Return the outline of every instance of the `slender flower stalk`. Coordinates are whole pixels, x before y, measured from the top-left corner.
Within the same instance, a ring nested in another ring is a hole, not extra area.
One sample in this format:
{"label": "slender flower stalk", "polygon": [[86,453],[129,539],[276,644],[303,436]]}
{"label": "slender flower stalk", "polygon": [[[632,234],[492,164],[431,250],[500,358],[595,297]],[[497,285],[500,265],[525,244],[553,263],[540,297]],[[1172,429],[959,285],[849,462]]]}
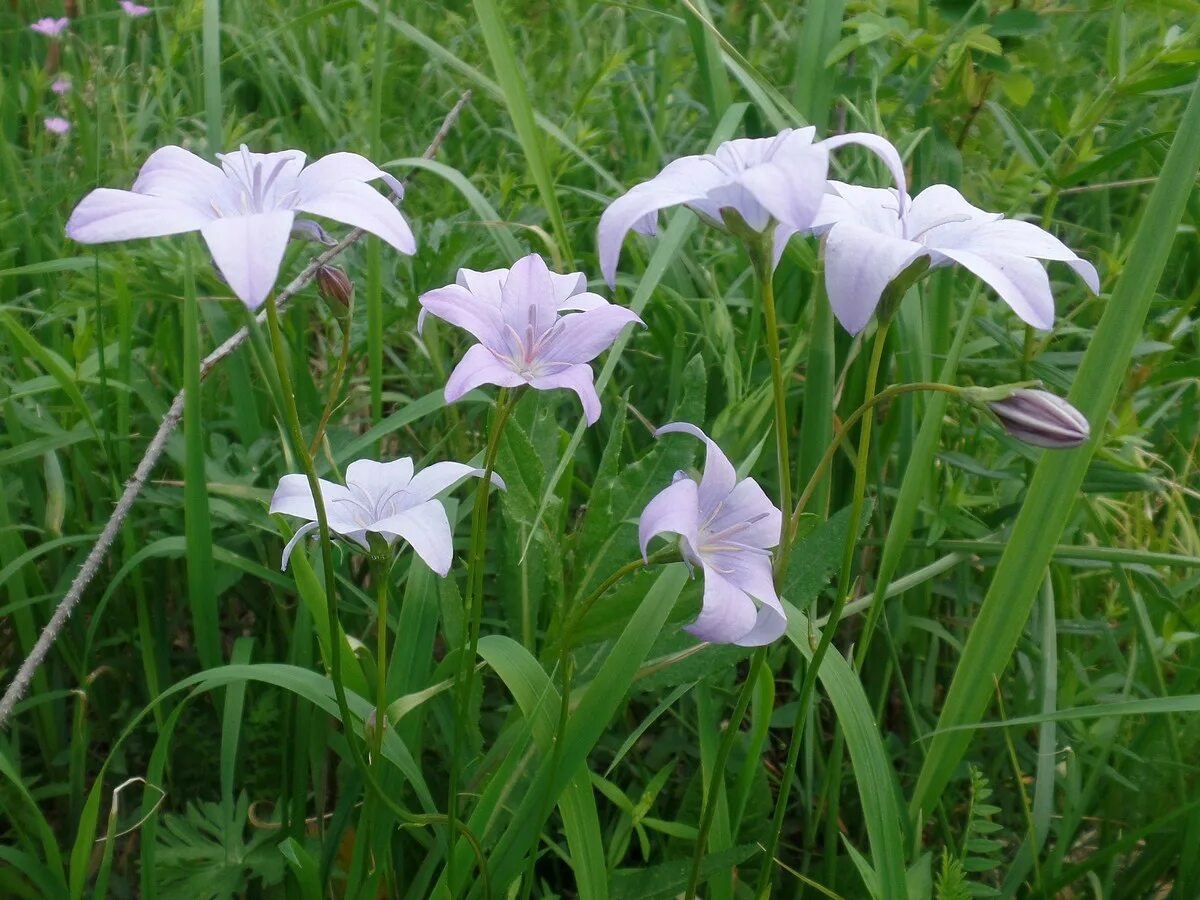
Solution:
{"label": "slender flower stalk", "polygon": [[[789,744],[788,755],[782,775],[766,855],[768,862],[773,860],[780,838],[792,782],[794,778],[805,727],[820,667],[831,643],[849,593],[854,555],[865,494],[867,467],[873,420],[872,416],[865,416],[862,421],[855,467],[855,476],[847,536],[843,552],[837,590],[827,623],[810,660],[800,689],[795,722]],[[867,377],[863,407],[871,409],[890,320],[885,318],[880,321],[875,337]],[[764,866],[756,895],[761,899],[768,893],[772,868],[770,864]]]}

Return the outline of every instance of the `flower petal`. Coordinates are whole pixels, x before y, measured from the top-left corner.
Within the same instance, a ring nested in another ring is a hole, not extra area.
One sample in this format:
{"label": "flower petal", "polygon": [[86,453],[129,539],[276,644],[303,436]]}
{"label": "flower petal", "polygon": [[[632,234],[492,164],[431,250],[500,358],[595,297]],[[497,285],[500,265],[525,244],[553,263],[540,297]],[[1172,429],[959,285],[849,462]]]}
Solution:
{"label": "flower petal", "polygon": [[864,147],[881,158],[891,173],[895,186],[899,192],[901,200],[899,209],[903,212],[907,195],[906,177],[902,160],[894,145],[882,137],[869,133],[849,133],[824,139],[820,144],[830,151],[847,145],[854,144]]}
{"label": "flower petal", "polygon": [[710,570],[717,570],[730,585],[744,592],[759,603],[754,625],[750,630],[732,642],[742,646],[759,646],[776,640],[786,629],[787,620],[785,611],[774,587],[771,558],[768,554],[743,551],[725,551],[715,554],[708,554],[704,557],[706,578]]}
{"label": "flower petal", "polygon": [[319,192],[302,192],[294,203],[295,208],[313,214],[327,217],[375,234],[401,253],[412,255],[416,251],[415,237],[400,210],[371,186],[356,181],[342,180]]}
{"label": "flower petal", "polygon": [[755,624],[751,630],[733,642],[738,646],[749,647],[763,646],[773,642],[783,635],[787,628],[787,617],[778,601],[774,604],[766,602],[758,608]]}
{"label": "flower petal", "polygon": [[551,274],[543,258],[535,253],[522,258],[514,263],[501,289],[501,312],[505,322],[519,335],[524,335],[528,327],[532,326],[536,337],[548,330],[557,319],[557,306]]}
{"label": "flower petal", "polygon": [[838,320],[849,333],[856,334],[864,328],[878,304],[884,290],[893,278],[926,251],[920,244],[888,236],[851,222],[840,222],[830,229],[825,241],[824,255],[827,294],[832,308]]}
{"label": "flower petal", "polygon": [[459,268],[455,283],[471,293],[477,301],[493,306],[498,310],[501,305],[502,287],[509,274],[509,268],[502,268],[485,271],[478,271],[467,268]]}
{"label": "flower petal", "polygon": [[683,629],[703,641],[718,643],[733,643],[752,631],[757,619],[757,608],[750,597],[727,581],[708,565],[703,565],[704,583],[703,604],[699,617]]}
{"label": "flower petal", "polygon": [[771,162],[748,169],[740,178],[741,182],[763,208],[767,210],[776,222],[787,225],[796,230],[808,229],[818,210],[824,193],[828,167],[827,151],[819,144],[806,146],[803,152],[787,155],[782,151],[773,156]]}
{"label": "flower petal", "polygon": [[752,478],[744,478],[725,497],[718,512],[707,525],[706,530],[709,534],[716,535],[735,529],[729,536],[730,541],[751,547],[766,549],[778,546],[782,524],[782,515],[757,482]]}
{"label": "flower petal", "polygon": [[71,213],[66,226],[66,235],[79,243],[91,244],[179,234],[201,229],[215,218],[215,213],[205,214],[194,208],[174,200],[147,196],[127,191],[99,187],[84,197]]}
{"label": "flower petal", "polygon": [[451,530],[445,509],[439,501],[429,501],[415,506],[373,524],[372,530],[388,537],[400,537],[407,541],[416,553],[436,572],[443,577],[447,575],[453,558],[453,543]]}
{"label": "flower petal", "polygon": [[1024,322],[1038,329],[1048,330],[1053,329],[1055,310],[1049,279],[1041,262],[1020,256],[995,256],[954,248],[938,248],[939,253],[959,263],[993,288],[996,292]]}
{"label": "flower petal", "polygon": [[[307,477],[301,474],[290,474],[282,477],[272,498],[268,513],[292,516],[316,522],[316,510]],[[331,531],[341,535],[347,535],[361,527],[351,514],[353,510],[349,505],[355,503],[346,487],[323,479],[319,479],[322,502],[325,506],[327,518]]]}
{"label": "flower petal", "polygon": [[290,210],[210,220],[200,230],[224,279],[237,296],[252,310],[260,306],[274,287],[291,232],[294,215]]}
{"label": "flower petal", "polygon": [[699,484],[698,499],[701,516],[705,517],[734,490],[737,480],[736,472],[732,464],[719,446],[698,427],[688,422],[677,422],[663,425],[653,433],[656,438],[666,433],[685,433],[704,441],[707,449],[704,470]]}
{"label": "flower petal", "polygon": [[171,145],[156,149],[141,167],[132,188],[133,192],[175,201],[195,208],[209,219],[216,216],[212,203],[227,190],[228,179],[222,169],[183,148]]}
{"label": "flower petal", "polygon": [[598,228],[597,242],[601,271],[607,283],[613,287],[622,243],[631,228],[651,235],[655,233],[657,212],[665,208],[705,197],[708,189],[724,180],[718,168],[710,158],[689,156],[672,161],[654,178],[635,186],[608,206],[601,216]]}
{"label": "flower petal", "polygon": [[905,214],[905,234],[913,239],[926,235],[926,243],[933,246],[946,241],[952,245],[958,242],[949,239],[951,235],[963,234],[971,235],[978,224],[1002,220],[1002,214],[988,212],[972,205],[955,188],[942,184],[937,184],[924,189],[914,198]]}
{"label": "flower petal", "polygon": [[484,384],[492,384],[502,387],[514,387],[526,383],[525,379],[499,360],[491,351],[481,344],[476,344],[469,348],[448,379],[444,391],[446,403],[455,402],[469,391]]}
{"label": "flower petal", "polygon": [[[1093,293],[1099,293],[1098,273],[1091,263],[1082,259],[1055,236],[1030,222],[1011,219],[1002,219],[996,221],[980,223],[976,228],[957,236],[958,240],[953,241],[953,246],[991,256],[1007,255],[1028,257],[1038,259],[1065,262],[1082,278]],[[931,240],[931,245],[940,246],[951,241],[942,240],[942,231],[938,231],[936,242]]]}
{"label": "flower petal", "polygon": [[[408,487],[409,493],[423,501],[431,500],[468,476],[481,477],[484,473],[483,469],[452,461],[446,461],[433,464],[424,468],[413,477]],[[493,471],[491,480],[494,485],[502,490],[506,489],[505,482]]]}
{"label": "flower petal", "polygon": [[[557,300],[559,311],[588,311],[609,305],[609,301],[600,295],[593,292],[581,291]],[[563,277],[551,272],[552,277]],[[556,286],[556,298],[558,289]]]}
{"label": "flower petal", "polygon": [[639,519],[639,543],[643,557],[647,558],[647,548],[652,538],[663,533],[672,533],[680,535],[694,547],[698,541],[699,513],[697,484],[691,477],[682,477],[653,497],[645,507]]}
{"label": "flower petal", "polygon": [[533,389],[544,390],[564,388],[574,391],[581,402],[586,420],[589,426],[597,421],[601,412],[601,403],[594,384],[594,374],[590,366],[585,363],[570,365],[560,371],[531,378],[528,383]]}
{"label": "flower petal", "polygon": [[259,170],[259,178],[266,178],[274,173],[276,183],[292,181],[299,175],[306,159],[306,154],[298,150],[289,150],[265,153],[252,152],[243,143],[237,151],[215,154],[228,181],[233,181],[248,189],[254,185],[256,170]]}
{"label": "flower petal", "polygon": [[538,358],[549,362],[578,363],[589,362],[611,345],[624,327],[631,323],[645,324],[630,309],[607,303],[603,307],[564,316],[557,323],[538,351]]}
{"label": "flower petal", "polygon": [[367,182],[381,178],[399,199],[404,195],[403,187],[397,179],[361,155],[349,152],[337,152],[325,156],[315,161],[298,174],[297,188],[302,199],[321,194],[343,181]]}
{"label": "flower petal", "polygon": [[355,460],[346,468],[345,477],[347,488],[359,502],[369,500],[373,509],[378,509],[378,504],[400,491],[408,489],[413,478],[414,468],[412,458],[404,457],[385,462],[368,459]]}
{"label": "flower petal", "polygon": [[286,571],[293,551],[299,542],[307,535],[319,527],[318,522],[312,521],[304,524],[297,529],[290,540],[286,544],[282,552],[280,571]]}
{"label": "flower petal", "polygon": [[[426,292],[418,298],[424,311],[465,330],[485,345],[499,349],[505,347],[503,334],[504,324],[499,308],[479,299],[476,294],[456,284]],[[418,329],[423,328],[423,323],[419,318]]]}

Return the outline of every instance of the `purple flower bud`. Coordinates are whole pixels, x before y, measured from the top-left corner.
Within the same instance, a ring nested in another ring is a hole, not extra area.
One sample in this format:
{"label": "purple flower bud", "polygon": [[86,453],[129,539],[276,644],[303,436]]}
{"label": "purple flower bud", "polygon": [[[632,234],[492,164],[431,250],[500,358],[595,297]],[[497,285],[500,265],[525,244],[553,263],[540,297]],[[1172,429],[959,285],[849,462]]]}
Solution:
{"label": "purple flower bud", "polygon": [[1082,445],[1090,438],[1090,426],[1083,414],[1060,397],[1042,390],[1017,388],[1005,399],[991,402],[987,404],[1010,435],[1030,445],[1051,449],[1068,449]]}
{"label": "purple flower bud", "polygon": [[341,314],[348,309],[353,299],[355,289],[353,283],[340,267],[324,265],[318,268],[316,275],[316,280],[320,294],[337,314]]}

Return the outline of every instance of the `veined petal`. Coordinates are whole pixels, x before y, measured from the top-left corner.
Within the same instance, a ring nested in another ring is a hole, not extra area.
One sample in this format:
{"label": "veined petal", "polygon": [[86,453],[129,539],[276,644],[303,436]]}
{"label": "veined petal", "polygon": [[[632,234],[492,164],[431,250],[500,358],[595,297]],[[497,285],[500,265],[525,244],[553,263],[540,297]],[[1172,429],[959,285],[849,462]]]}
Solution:
{"label": "veined petal", "polygon": [[395,515],[374,523],[371,530],[388,537],[400,537],[407,541],[416,553],[436,572],[443,577],[448,574],[453,555],[453,541],[449,522],[443,505],[437,501],[428,501],[409,508]]}
{"label": "veined petal", "polygon": [[926,251],[921,245],[914,242],[888,236],[850,222],[841,222],[831,228],[826,238],[824,251],[827,294],[832,308],[839,322],[852,334],[860,332],[868,322],[889,282]]}
{"label": "veined petal", "polygon": [[526,383],[525,379],[499,360],[491,351],[481,344],[476,344],[469,348],[463,358],[457,365],[448,378],[444,391],[446,402],[451,403],[456,401],[469,391],[484,384],[492,384],[502,387],[514,387]]}
{"label": "veined petal", "polygon": [[544,260],[539,254],[534,253],[517,260],[511,268],[501,288],[501,311],[504,321],[519,335],[524,335],[528,326],[532,325],[535,337],[539,336],[553,324],[557,317],[557,308],[551,274]]}
{"label": "veined petal", "polygon": [[371,186],[356,181],[342,180],[319,192],[303,192],[295,202],[295,208],[313,214],[327,217],[375,234],[401,253],[412,255],[416,251],[415,237],[400,210]]}
{"label": "veined petal", "polygon": [[1056,237],[1033,223],[1011,219],[1003,219],[995,221],[983,222],[968,231],[954,231],[955,241],[943,240],[941,231],[934,233],[931,245],[939,247],[951,243],[959,248],[991,256],[1009,255],[1064,262],[1080,275],[1093,293],[1099,293],[1099,281],[1095,266],[1081,258]]}
{"label": "veined petal", "polygon": [[66,235],[79,243],[92,244],[178,234],[201,229],[216,217],[214,213],[205,214],[193,207],[171,199],[153,197],[122,190],[100,188],[92,191],[83,198],[70,215],[66,227]]}
{"label": "veined petal", "polygon": [[893,144],[884,138],[874,134],[858,132],[829,137],[819,143],[830,151],[847,145],[854,144],[864,147],[874,153],[884,162],[893,178],[894,183],[900,195],[900,210],[903,215],[907,193],[906,177],[902,159]]}
{"label": "veined petal", "polygon": [[736,472],[732,464],[719,446],[698,427],[688,422],[677,422],[663,425],[654,432],[655,438],[667,433],[684,433],[702,440],[706,445],[706,460],[698,490],[698,501],[701,518],[708,516],[733,490],[737,482]]}
{"label": "veined petal", "polygon": [[[611,305],[607,299],[595,293],[583,291],[568,295],[558,301],[558,311],[587,311]],[[556,273],[551,273],[553,277]]]}
{"label": "veined petal", "polygon": [[[414,475],[408,487],[409,493],[423,501],[431,500],[468,476],[481,477],[484,473],[483,469],[452,461],[446,461],[429,465]],[[505,482],[493,471],[491,480],[494,485],[502,490],[506,489]]]}
{"label": "veined petal", "polygon": [[298,174],[297,188],[302,200],[322,194],[340,182],[367,182],[381,178],[398,197],[403,197],[403,187],[398,180],[363,156],[349,152],[337,152],[325,156],[315,161]]}
{"label": "veined petal", "polygon": [[804,152],[787,155],[781,152],[775,155],[771,162],[748,169],[741,177],[741,182],[778,223],[786,224],[796,230],[807,229],[812,223],[824,195],[828,165],[827,151],[818,144],[806,147]]}
{"label": "veined petal", "polygon": [[647,549],[651,538],[664,533],[674,533],[682,536],[694,547],[698,540],[699,515],[697,483],[690,477],[682,477],[653,497],[645,507],[639,519],[639,543],[643,557],[647,558]]}
{"label": "veined petal", "polygon": [[783,635],[787,628],[787,619],[781,603],[765,602],[758,608],[755,623],[752,629],[734,642],[737,646],[750,647],[763,646],[773,642]]}
{"label": "veined petal", "polygon": [[345,477],[347,488],[353,492],[360,492],[364,499],[368,498],[376,505],[375,514],[379,515],[377,504],[394,494],[409,488],[413,477],[414,469],[413,460],[407,456],[393,460],[384,462],[368,459],[355,460],[346,468]]}
{"label": "veined petal", "polygon": [[996,292],[1024,322],[1038,329],[1049,330],[1053,328],[1055,309],[1048,276],[1041,263],[1032,259],[1016,256],[993,256],[955,248],[939,248],[938,252],[962,265],[993,288]]}
{"label": "veined petal", "polygon": [[602,275],[611,287],[615,284],[616,270],[622,244],[628,231],[635,228],[647,234],[654,234],[656,230],[656,215],[660,210],[679,204],[704,198],[709,188],[725,180],[712,160],[697,156],[689,156],[672,161],[654,178],[635,186],[608,206],[601,216],[598,228],[597,244]]}
{"label": "veined petal", "polygon": [[274,287],[290,235],[294,214],[290,210],[223,218],[217,218],[206,223],[201,229],[214,261],[226,282],[238,297],[252,310],[260,306]]}
{"label": "veined petal", "polygon": [[779,542],[782,524],[782,515],[753,478],[744,478],[730,491],[721,504],[720,509],[706,526],[706,533],[713,535],[730,532],[729,539],[743,545],[764,549],[775,547]]}
{"label": "veined petal", "polygon": [[588,426],[594,424],[599,418],[601,411],[601,403],[594,384],[594,374],[590,366],[585,363],[570,365],[558,372],[531,378],[528,383],[532,387],[539,390],[565,388],[574,391],[579,397]]}
{"label": "veined petal", "polygon": [[233,180],[248,188],[253,186],[255,179],[255,168],[259,169],[263,179],[276,172],[276,183],[281,181],[290,182],[299,175],[306,159],[306,154],[298,150],[289,150],[265,153],[251,152],[244,143],[237,151],[215,154],[228,179]]}
{"label": "veined petal", "polygon": [[585,292],[587,288],[587,279],[583,272],[565,273],[550,272],[550,276],[555,300],[559,304],[559,308],[582,308],[571,306],[564,306],[567,300]]}
{"label": "veined petal", "polygon": [[[290,474],[282,477],[270,503],[269,513],[287,515],[315,522],[317,517],[312,495],[306,476],[299,474]],[[354,517],[355,503],[347,487],[319,478],[322,502],[325,507],[328,524],[332,532],[346,536],[362,526]]]}
{"label": "veined petal", "polygon": [[752,631],[757,619],[757,608],[749,596],[731,584],[708,565],[703,565],[704,589],[701,613],[695,621],[684,627],[686,631],[703,641],[718,643],[734,643]]}
{"label": "veined petal", "polygon": [[499,349],[505,346],[503,334],[504,324],[499,308],[479,299],[477,295],[465,288],[455,284],[426,292],[418,298],[424,311],[465,330],[485,345]]}
{"label": "veined petal", "polygon": [[176,146],[165,146],[154,151],[142,166],[132,188],[134,192],[175,201],[193,207],[210,219],[216,216],[211,203],[227,189],[228,178],[221,169],[186,149]]}
{"label": "veined petal", "polygon": [[506,268],[495,269],[487,271],[478,271],[467,268],[459,268],[455,283],[467,290],[478,301],[492,306],[499,310],[501,306],[502,287],[508,276],[510,270]]}
{"label": "veined petal", "polygon": [[906,236],[914,240],[924,235],[927,243],[932,246],[945,241],[949,234],[974,234],[973,223],[995,222],[1002,219],[1002,214],[988,212],[970,204],[958,190],[947,185],[937,184],[924,189],[912,201],[904,216]]}
{"label": "veined petal", "polygon": [[629,309],[611,304],[562,317],[554,327],[554,331],[539,348],[538,357],[547,361],[576,364],[589,362],[610,346],[624,327],[631,323],[643,324],[641,319]]}

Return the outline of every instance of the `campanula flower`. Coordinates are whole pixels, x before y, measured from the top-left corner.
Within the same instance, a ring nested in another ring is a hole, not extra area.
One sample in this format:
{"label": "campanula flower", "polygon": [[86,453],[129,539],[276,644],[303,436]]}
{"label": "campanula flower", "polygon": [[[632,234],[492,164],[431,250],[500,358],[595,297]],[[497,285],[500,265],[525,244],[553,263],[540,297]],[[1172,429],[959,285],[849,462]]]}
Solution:
{"label": "campanula flower", "polygon": [[92,191],[76,206],[67,224],[67,236],[82,243],[100,243],[200,231],[225,282],[250,309],[259,308],[273,288],[289,238],[299,212],[322,216],[370,231],[406,255],[415,252],[415,239],[402,214],[390,201],[365,182],[381,179],[400,197],[403,188],[397,180],[357,153],[333,153],[305,166],[306,154],[297,150],[253,154],[243,145],[238,153],[218,154],[220,168],[177,146],[163,147],[151,154],[130,191],[102,188]]}
{"label": "campanula flower", "polygon": [[1062,398],[1043,390],[1024,388],[1016,388],[1007,397],[986,404],[1010,435],[1030,445],[1050,449],[1070,449],[1086,443],[1090,436],[1090,425],[1081,412]]}
{"label": "campanula flower", "polygon": [[859,333],[869,320],[889,282],[917,259],[928,256],[932,268],[957,263],[988,283],[1024,322],[1046,330],[1053,326],[1054,306],[1048,275],[1039,260],[1065,261],[1096,294],[1100,289],[1096,269],[1039,226],[977,209],[952,187],[934,184],[901,206],[901,196],[894,190],[855,186],[832,181],[812,228],[826,234],[824,254],[827,292],[833,310],[841,324],[851,333]]}
{"label": "campanula flower", "polygon": [[70,131],[71,127],[71,123],[66,118],[54,116],[45,118],[43,122],[45,128],[52,133],[59,135],[63,135]]}
{"label": "campanula flower", "polygon": [[701,439],[707,446],[705,466],[700,481],[680,472],[673,483],[649,501],[639,520],[639,539],[644,558],[651,538],[662,533],[679,534],[683,559],[703,572],[704,590],[701,614],[685,629],[701,640],[757,647],[774,641],[786,631],[786,615],[774,587],[770,549],[779,544],[782,516],[757,483],[748,477],[739,481],[733,466],[717,444],[695,426],[688,423],[671,423],[656,430],[655,436],[678,431]]}
{"label": "campanula flower", "polygon": [[454,402],[470,390],[485,383],[509,388],[525,384],[539,390],[566,388],[578,394],[589,426],[599,418],[600,402],[594,386],[594,374],[588,363],[612,344],[623,327],[632,322],[642,323],[635,313],[581,289],[586,286],[581,274],[559,275],[550,272],[541,256],[532,254],[517,261],[511,269],[481,273],[460,269],[457,283],[425,293],[419,299],[424,311],[466,330],[480,342],[469,349],[449,377],[445,389],[446,402]]}
{"label": "campanula flower", "polygon": [[67,76],[60,75],[52,82],[50,88],[53,93],[60,95],[70,92],[72,88],[72,82]]}
{"label": "campanula flower", "polygon": [[41,34],[52,37],[56,37],[66,30],[70,22],[69,18],[65,17],[58,18],[44,17],[31,24],[30,29]]}
{"label": "campanula flower", "polygon": [[772,228],[774,261],[777,265],[790,235],[809,228],[820,206],[826,183],[829,151],[848,144],[860,144],[881,156],[902,190],[906,182],[899,154],[889,142],[873,134],[853,133],[814,142],[815,128],[808,128],[786,129],[772,138],[730,140],[721,144],[713,154],[682,157],[671,162],[656,177],[637,185],[611,203],[601,217],[598,228],[598,248],[602,273],[611,287],[614,283],[621,246],[630,229],[649,235],[656,234],[658,211],[682,203],[710,225],[726,228],[725,212],[734,211],[752,231],[760,233]]}
{"label": "campanula flower", "polygon": [[132,18],[136,18],[146,16],[152,11],[151,8],[128,0],[119,0],[119,4],[125,13]]}
{"label": "campanula flower", "polygon": [[[443,504],[435,497],[468,476],[482,477],[483,470],[455,462],[436,463],[414,473],[413,461],[407,457],[385,463],[359,459],[347,466],[345,486],[320,479],[321,495],[331,532],[369,549],[368,534],[378,534],[391,546],[401,538],[438,574],[444,576],[448,573],[453,553],[451,528]],[[316,509],[306,476],[290,473],[282,478],[272,499],[269,511],[308,520],[296,532],[283,551],[282,568],[286,569],[293,549],[304,536],[317,528]],[[506,488],[501,478],[493,472],[491,481],[501,489]]]}

